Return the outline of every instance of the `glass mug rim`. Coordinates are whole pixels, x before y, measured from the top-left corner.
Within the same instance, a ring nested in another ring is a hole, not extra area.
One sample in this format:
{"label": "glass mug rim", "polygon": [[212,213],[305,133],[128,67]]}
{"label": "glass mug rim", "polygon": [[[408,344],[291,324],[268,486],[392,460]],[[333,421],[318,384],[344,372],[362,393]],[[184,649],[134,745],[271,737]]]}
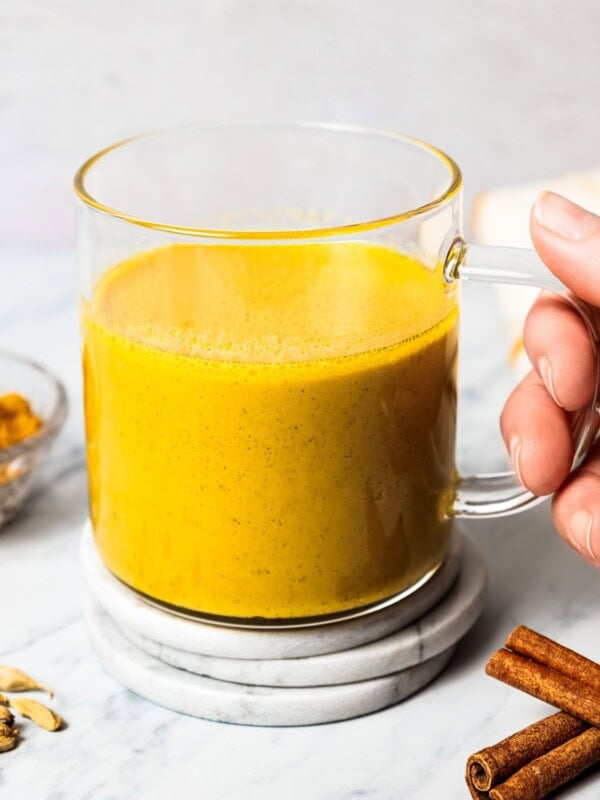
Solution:
{"label": "glass mug rim", "polygon": [[[419,138],[388,129],[367,126],[317,122],[229,122],[209,124],[193,124],[166,128],[125,138],[99,151],[84,162],[74,176],[74,190],[77,197],[88,207],[107,215],[144,228],[174,234],[208,239],[268,241],[286,239],[312,239],[354,234],[395,225],[439,209],[460,193],[462,186],[462,174],[456,162],[442,150]],[[206,132],[222,129],[241,129],[246,128],[285,129],[357,135],[393,141],[426,153],[445,167],[448,173],[448,184],[434,199],[418,206],[373,219],[361,220],[337,226],[280,230],[259,230],[215,229],[173,224],[145,218],[121,209],[114,208],[98,199],[88,190],[86,182],[91,170],[107,156],[115,151],[144,140],[192,130]]]}

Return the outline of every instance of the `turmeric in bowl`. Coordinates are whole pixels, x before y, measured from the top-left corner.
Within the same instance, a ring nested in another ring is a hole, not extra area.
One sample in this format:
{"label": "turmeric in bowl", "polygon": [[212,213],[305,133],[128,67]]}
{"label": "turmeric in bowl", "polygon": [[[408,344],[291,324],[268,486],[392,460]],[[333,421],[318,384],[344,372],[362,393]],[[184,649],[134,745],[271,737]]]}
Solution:
{"label": "turmeric in bowl", "polygon": [[0,448],[9,447],[36,433],[41,427],[42,421],[33,411],[28,401],[18,393],[10,393],[0,396]]}

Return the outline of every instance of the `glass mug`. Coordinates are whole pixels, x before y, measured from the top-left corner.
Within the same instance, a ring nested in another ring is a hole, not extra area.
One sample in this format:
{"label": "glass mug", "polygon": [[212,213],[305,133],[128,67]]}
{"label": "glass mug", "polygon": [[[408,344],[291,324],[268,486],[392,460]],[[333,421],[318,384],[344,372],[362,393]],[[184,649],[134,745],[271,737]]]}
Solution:
{"label": "glass mug", "polygon": [[[399,600],[425,583],[443,562],[454,518],[502,516],[525,509],[538,500],[516,483],[514,473],[460,477],[455,469],[456,377],[458,306],[457,278],[518,283],[563,290],[532,251],[466,246],[461,236],[461,174],[455,162],[434,147],[398,133],[332,125],[260,123],[181,128],[133,138],[110,147],[86,161],[76,176],[87,451],[91,518],[97,549],[109,570],[131,588],[164,607],[225,624],[260,626],[313,624],[360,615]],[[572,418],[578,465],[593,441],[596,400]],[[592,316],[580,309],[596,342]]]}

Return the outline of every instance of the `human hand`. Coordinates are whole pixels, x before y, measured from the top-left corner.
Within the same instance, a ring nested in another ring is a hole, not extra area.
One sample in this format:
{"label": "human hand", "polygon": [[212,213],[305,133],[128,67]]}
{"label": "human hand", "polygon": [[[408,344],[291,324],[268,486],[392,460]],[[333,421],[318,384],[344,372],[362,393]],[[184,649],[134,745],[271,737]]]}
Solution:
{"label": "human hand", "polygon": [[[581,317],[567,300],[543,291],[530,311],[525,324],[524,343],[533,369],[511,394],[501,415],[501,430],[515,469],[522,484],[537,496],[555,492],[552,509],[555,524],[561,536],[587,560],[600,568],[600,441],[595,444],[586,460],[573,474],[569,475],[574,452],[568,413],[586,406],[594,393],[596,376],[596,357],[590,336]],[[600,218],[555,193],[543,192],[537,199],[531,213],[530,226],[534,246],[547,267],[576,295],[596,308],[600,308]]]}

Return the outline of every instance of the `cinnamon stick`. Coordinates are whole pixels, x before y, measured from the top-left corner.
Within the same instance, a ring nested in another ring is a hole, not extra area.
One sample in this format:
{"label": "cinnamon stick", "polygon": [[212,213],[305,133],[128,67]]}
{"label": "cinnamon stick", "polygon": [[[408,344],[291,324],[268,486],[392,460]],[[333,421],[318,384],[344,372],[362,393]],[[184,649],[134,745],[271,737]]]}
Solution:
{"label": "cinnamon stick", "polygon": [[507,649],[501,649],[491,657],[485,668],[487,674],[523,691],[595,726],[600,728],[600,692],[562,673]]}
{"label": "cinnamon stick", "polygon": [[588,686],[600,692],[600,665],[572,650],[524,626],[519,626],[511,632],[506,641],[506,647],[521,655],[536,661]]}
{"label": "cinnamon stick", "polygon": [[470,793],[473,800],[489,800],[489,793],[485,791],[481,791],[477,790],[469,780],[467,774],[466,782]]}
{"label": "cinnamon stick", "polygon": [[586,723],[560,711],[521,730],[497,743],[470,756],[467,763],[466,779],[478,792],[488,792],[491,788],[504,781],[527,764],[538,758],[581,733],[589,727]]}
{"label": "cinnamon stick", "polygon": [[556,788],[572,780],[588,768],[600,760],[600,730],[592,727],[523,767],[503,783],[491,789],[488,796],[492,800],[540,800]]}
{"label": "cinnamon stick", "polygon": [[487,674],[561,709],[563,713],[555,714],[470,757],[467,764],[467,783],[473,799],[481,800],[540,800],[600,760],[600,665],[581,655],[524,626],[518,626],[507,638],[506,647],[495,653],[486,666]]}

